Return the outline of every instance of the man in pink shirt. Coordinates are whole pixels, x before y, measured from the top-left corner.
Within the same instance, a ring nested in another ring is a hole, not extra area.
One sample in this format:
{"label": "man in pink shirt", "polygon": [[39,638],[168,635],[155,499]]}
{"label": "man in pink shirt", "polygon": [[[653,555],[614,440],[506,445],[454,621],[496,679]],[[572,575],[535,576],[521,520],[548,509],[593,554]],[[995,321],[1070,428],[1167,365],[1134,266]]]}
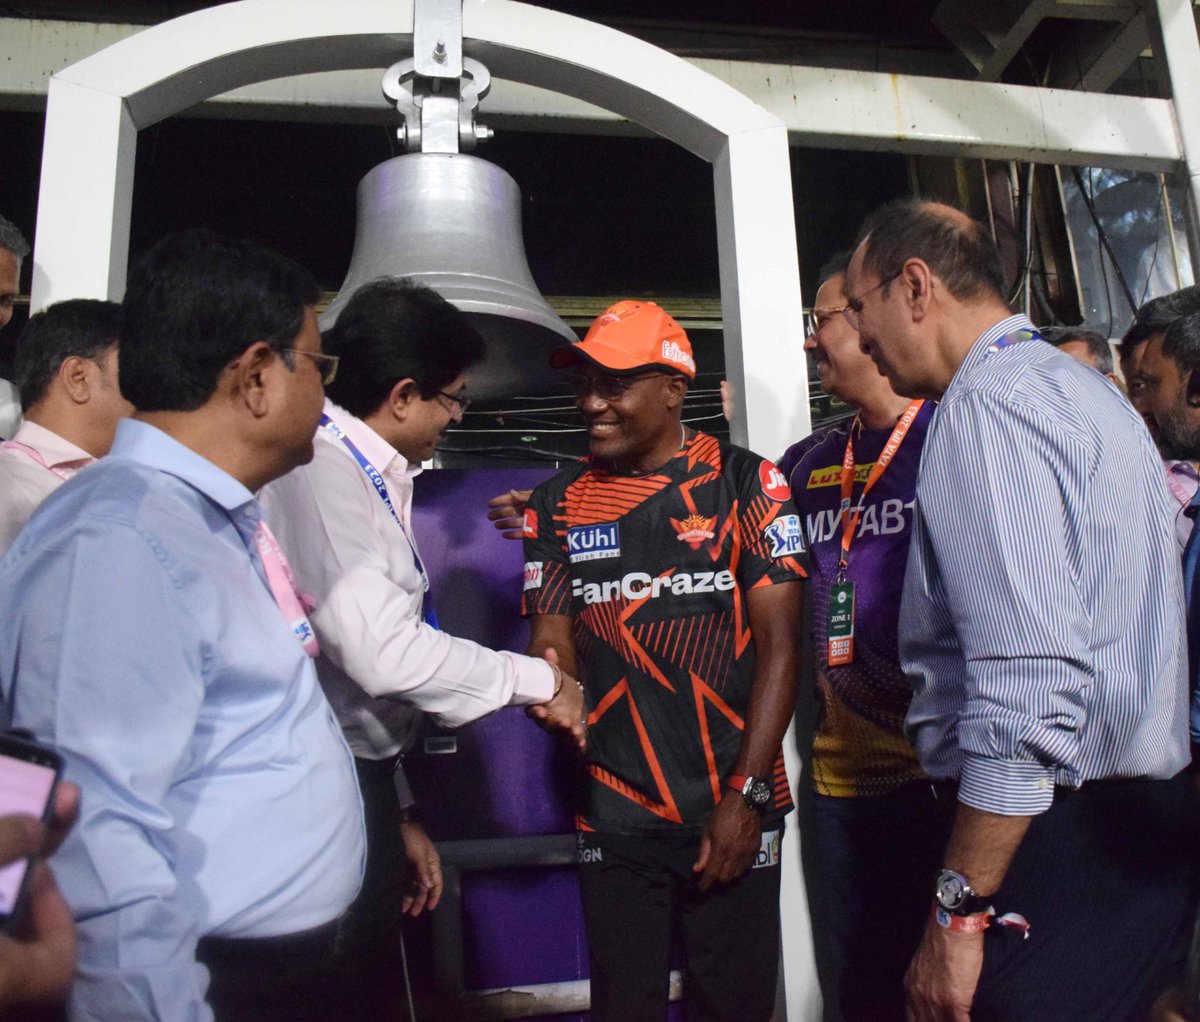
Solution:
{"label": "man in pink shirt", "polygon": [[1193,520],[1185,511],[1189,506],[1200,482],[1195,463],[1179,456],[1162,437],[1151,408],[1149,392],[1141,364],[1150,341],[1161,340],[1167,328],[1180,319],[1200,312],[1200,286],[1190,286],[1152,299],[1139,307],[1134,319],[1118,346],[1121,369],[1125,378],[1129,400],[1143,417],[1152,436],[1162,452],[1168,488],[1176,504],[1176,535],[1182,552],[1186,546],[1192,530]]}
{"label": "man in pink shirt", "polygon": [[8,548],[40,503],[64,481],[109,451],[118,420],[133,413],[132,405],[121,396],[117,378],[121,308],[115,303],[86,299],[58,302],[30,318],[19,340],[16,358],[16,381],[25,409],[25,420],[12,439],[0,445],[0,554]]}

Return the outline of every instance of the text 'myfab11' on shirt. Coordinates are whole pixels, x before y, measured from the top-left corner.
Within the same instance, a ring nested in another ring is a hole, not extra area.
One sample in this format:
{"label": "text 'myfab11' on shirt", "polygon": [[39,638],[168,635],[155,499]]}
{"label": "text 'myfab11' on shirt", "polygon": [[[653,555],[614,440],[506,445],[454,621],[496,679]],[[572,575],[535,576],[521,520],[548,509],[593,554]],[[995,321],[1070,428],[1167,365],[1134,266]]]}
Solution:
{"label": "text 'myfab11' on shirt", "polygon": [[[698,432],[662,470],[648,475],[617,475],[587,458],[535,489],[526,510],[523,614],[572,615],[575,643],[590,710],[587,764],[578,819],[580,828],[631,834],[700,830],[720,798],[739,751],[756,666],[746,601],[749,589],[805,578],[803,532],[784,477],[774,465],[747,451]],[[774,771],[774,800],[765,820],[779,820],[792,805],[781,753]]]}
{"label": "text 'myfab11' on shirt", "polygon": [[827,609],[838,574],[842,540],[841,479],[847,443],[852,439],[856,465],[852,496],[856,505],[893,428],[864,430],[854,417],[834,423],[789,448],[779,465],[789,481],[808,547],[819,716],[813,742],[810,778],[817,794],[836,797],[868,797],[884,795],[924,775],[902,730],[911,695],[911,685],[899,663],[898,637],[901,595],[912,529],[917,476],[925,437],[936,406],[927,400],[913,419],[900,446],[868,494],[856,525],[845,574],[855,589],[854,653],[850,663],[829,664]]}

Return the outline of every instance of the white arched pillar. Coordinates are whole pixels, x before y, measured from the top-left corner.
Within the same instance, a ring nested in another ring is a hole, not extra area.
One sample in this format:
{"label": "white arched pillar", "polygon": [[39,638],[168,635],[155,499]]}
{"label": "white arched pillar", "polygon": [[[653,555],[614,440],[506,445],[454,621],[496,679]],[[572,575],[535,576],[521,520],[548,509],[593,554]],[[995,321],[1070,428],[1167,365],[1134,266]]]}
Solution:
{"label": "white arched pillar", "polygon": [[[801,308],[786,134],[783,123],[731,87],[665,51],[617,31],[559,13],[501,0],[464,0],[464,49],[485,62],[494,75],[540,86],[589,101],[634,121],[714,164],[720,270],[728,374],[740,396],[733,437],[771,457],[809,430]],[[261,81],[324,70],[384,67],[411,52],[412,0],[347,0],[335,6],[321,0],[244,0],[188,15],[143,31],[59,72],[51,79],[34,263],[33,307],[69,296],[120,297],[124,290],[136,135],[138,131],[214,95]],[[664,258],[688,257],[664,245]]]}
{"label": "white arched pillar", "polygon": [[[506,0],[463,0],[464,53],[484,61],[494,76],[540,86],[608,108],[713,164],[727,373],[738,394],[733,439],[773,458],[810,430],[800,291],[786,129],[782,121],[733,88],[670,53],[627,35],[571,16]],[[386,67],[412,52],[413,0],[243,0],[181,17],[133,35],[53,75],[49,88],[32,291],[34,309],[66,297],[121,298],[125,284],[137,132],[206,99],[245,85],[309,72]],[[788,829],[783,911],[789,1019],[815,1019],[818,1009],[807,912],[800,872],[797,827]],[[664,240],[663,259],[690,258]],[[792,777],[800,777],[792,740],[787,741]]]}

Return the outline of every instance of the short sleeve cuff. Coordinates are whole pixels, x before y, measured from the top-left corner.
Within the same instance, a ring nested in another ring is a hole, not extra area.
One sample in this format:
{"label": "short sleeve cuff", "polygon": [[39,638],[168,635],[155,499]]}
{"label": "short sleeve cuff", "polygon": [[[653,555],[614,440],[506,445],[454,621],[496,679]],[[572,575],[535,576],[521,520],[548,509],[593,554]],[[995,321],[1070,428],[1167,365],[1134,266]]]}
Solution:
{"label": "short sleeve cuff", "polygon": [[556,684],[556,675],[548,662],[537,658],[513,654],[512,658],[516,672],[516,679],[511,704],[526,706],[547,702],[553,697]]}
{"label": "short sleeve cuff", "polygon": [[1037,815],[1049,809],[1053,801],[1055,782],[1055,768],[1037,762],[1019,761],[1006,761],[965,755],[959,780],[958,801],[979,810],[1005,816]]}

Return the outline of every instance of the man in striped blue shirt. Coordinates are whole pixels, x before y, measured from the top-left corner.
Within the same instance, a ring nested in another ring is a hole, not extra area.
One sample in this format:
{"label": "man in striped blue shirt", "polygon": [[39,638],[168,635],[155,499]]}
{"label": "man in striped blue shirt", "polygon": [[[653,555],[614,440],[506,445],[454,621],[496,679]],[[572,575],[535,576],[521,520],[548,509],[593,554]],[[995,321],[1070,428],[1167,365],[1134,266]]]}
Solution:
{"label": "man in striped blue shirt", "polygon": [[917,512],[902,602],[900,657],[915,690],[906,726],[926,773],[952,793],[953,823],[926,932],[906,979],[913,1019],[1128,1019],[1145,1017],[1150,1001],[1182,963],[1196,883],[1197,808],[1183,769],[1188,762],[1183,596],[1169,503],[1156,450],[1140,418],[1108,381],[1044,343],[1026,316],[1013,316],[1005,303],[999,254],[984,228],[956,210],[933,203],[903,202],[874,215],[848,270],[847,296],[863,345],[900,394],[941,400],[927,436],[917,490]]}

